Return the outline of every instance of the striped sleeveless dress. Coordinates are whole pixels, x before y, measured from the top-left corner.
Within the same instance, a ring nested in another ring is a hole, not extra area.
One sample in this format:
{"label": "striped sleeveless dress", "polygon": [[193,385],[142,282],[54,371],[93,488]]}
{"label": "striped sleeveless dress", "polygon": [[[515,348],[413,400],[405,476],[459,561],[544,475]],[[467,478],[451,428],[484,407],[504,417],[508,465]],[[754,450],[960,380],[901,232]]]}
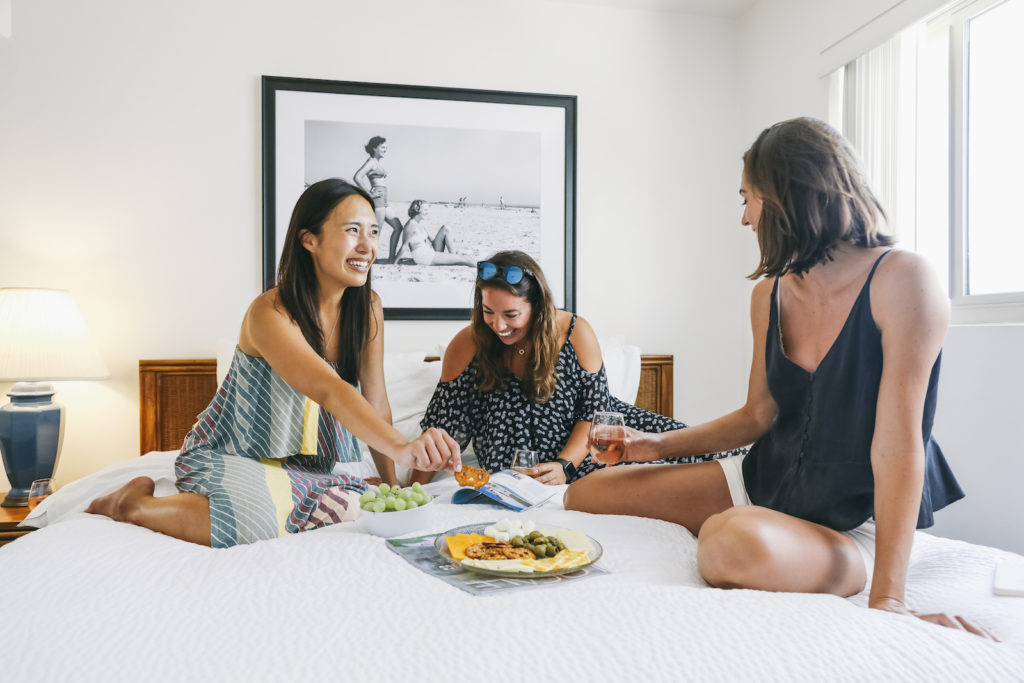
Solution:
{"label": "striped sleeveless dress", "polygon": [[236,347],[227,375],[208,407],[199,415],[174,464],[178,491],[202,494],[210,500],[211,547],[230,547],[335,523],[358,515],[357,496],[367,489],[361,478],[331,473],[335,463],[361,460],[356,439],[327,411],[287,384],[263,358],[249,356]]}

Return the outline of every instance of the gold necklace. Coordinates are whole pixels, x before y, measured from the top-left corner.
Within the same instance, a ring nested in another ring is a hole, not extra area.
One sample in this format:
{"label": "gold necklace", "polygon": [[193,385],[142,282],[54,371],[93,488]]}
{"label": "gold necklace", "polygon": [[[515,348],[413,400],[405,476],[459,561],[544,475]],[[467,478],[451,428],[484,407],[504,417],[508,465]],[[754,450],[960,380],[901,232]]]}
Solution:
{"label": "gold necklace", "polygon": [[523,356],[521,355],[525,355],[525,348],[519,348],[518,343],[514,343],[514,347],[518,355]]}

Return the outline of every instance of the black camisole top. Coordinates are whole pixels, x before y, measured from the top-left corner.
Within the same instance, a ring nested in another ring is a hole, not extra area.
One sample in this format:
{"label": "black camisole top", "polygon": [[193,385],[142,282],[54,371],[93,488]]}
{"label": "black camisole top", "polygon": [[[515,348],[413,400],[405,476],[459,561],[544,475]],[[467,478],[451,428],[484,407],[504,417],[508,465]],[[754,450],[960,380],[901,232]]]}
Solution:
{"label": "black camisole top", "polygon": [[[765,356],[768,388],[779,409],[770,430],[754,444],[743,463],[744,481],[752,503],[841,531],[853,529],[873,516],[874,481],[870,456],[883,360],[881,334],[874,321],[870,303],[870,287],[875,270],[888,251],[877,259],[835,342],[812,374],[788,359],[782,348],[778,304],[778,278],[772,290]],[[930,373],[922,420],[922,434],[925,451],[925,474],[917,528],[933,526],[933,512],[965,496],[931,434],[935,410],[941,351]]]}

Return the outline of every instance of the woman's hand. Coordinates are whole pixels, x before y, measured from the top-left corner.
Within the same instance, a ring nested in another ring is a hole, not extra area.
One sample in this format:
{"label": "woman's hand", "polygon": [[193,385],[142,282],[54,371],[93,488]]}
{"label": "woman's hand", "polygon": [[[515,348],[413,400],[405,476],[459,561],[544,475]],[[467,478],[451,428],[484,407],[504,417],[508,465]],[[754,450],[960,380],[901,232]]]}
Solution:
{"label": "woman's hand", "polygon": [[982,626],[973,623],[962,617],[945,613],[919,614],[910,610],[900,601],[894,598],[881,598],[870,602],[869,606],[872,608],[918,618],[942,626],[959,630],[963,630],[993,641],[999,642],[998,638]]}
{"label": "woman's hand", "polygon": [[660,444],[660,434],[642,432],[626,426],[625,431],[625,450],[622,461],[647,462],[657,460],[661,457],[659,448]]}
{"label": "woman's hand", "polygon": [[459,444],[441,428],[429,428],[418,437],[399,449],[393,458],[396,464],[409,469],[428,471],[446,470],[453,473],[461,470],[461,456]]}
{"label": "woman's hand", "polygon": [[547,462],[541,463],[531,470],[531,476],[542,484],[551,485],[560,485],[566,483],[565,473],[563,468],[560,463],[556,462]]}

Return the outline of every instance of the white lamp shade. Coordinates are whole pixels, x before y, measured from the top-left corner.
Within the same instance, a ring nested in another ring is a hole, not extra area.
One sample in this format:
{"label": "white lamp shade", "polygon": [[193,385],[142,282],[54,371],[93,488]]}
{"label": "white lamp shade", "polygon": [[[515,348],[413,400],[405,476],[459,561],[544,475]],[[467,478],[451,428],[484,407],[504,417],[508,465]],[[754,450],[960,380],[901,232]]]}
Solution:
{"label": "white lamp shade", "polygon": [[61,290],[18,288],[0,288],[0,381],[25,381],[30,382],[66,380],[107,379],[109,372],[98,352],[89,330],[78,308],[69,292]]}

